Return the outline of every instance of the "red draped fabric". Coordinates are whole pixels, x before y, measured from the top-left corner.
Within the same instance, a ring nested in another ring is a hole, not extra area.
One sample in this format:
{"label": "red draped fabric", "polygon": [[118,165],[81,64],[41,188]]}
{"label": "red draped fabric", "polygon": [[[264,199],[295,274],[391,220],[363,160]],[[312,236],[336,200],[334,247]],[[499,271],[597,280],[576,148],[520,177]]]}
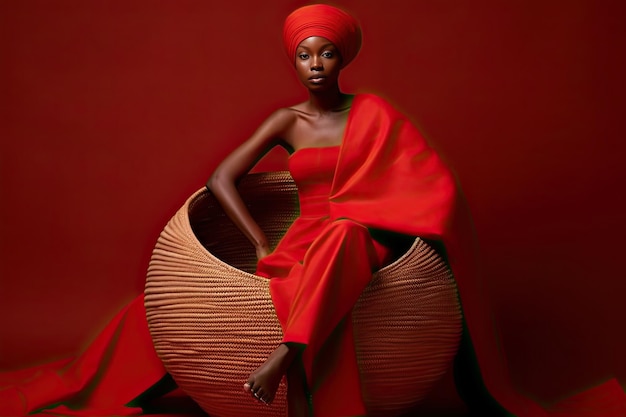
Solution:
{"label": "red draped fabric", "polygon": [[535,403],[520,395],[513,389],[507,371],[506,357],[498,342],[498,335],[480,279],[477,263],[476,245],[470,216],[453,174],[428,144],[415,126],[403,115],[382,99],[373,95],[361,95],[356,97],[351,110],[330,198],[331,216],[336,218],[347,217],[372,228],[388,230],[444,242],[448,259],[456,279],[466,321],[485,383],[490,392],[508,409],[520,415],[542,415],[543,411]]}
{"label": "red draped fabric", "polygon": [[165,370],[154,349],[148,329],[142,295],[140,295],[120,311],[81,355],[75,358],[19,371],[0,374],[0,416],[20,416],[39,410],[43,413],[84,416],[129,415],[142,413],[140,408],[129,407],[125,405],[160,380],[165,374]]}
{"label": "red draped fabric", "polygon": [[284,334],[283,341],[307,345],[302,357],[309,387],[313,393],[313,407],[316,416],[365,415],[365,409],[361,396],[359,376],[349,314],[352,307],[371,278],[373,270],[379,269],[392,253],[386,247],[372,239],[366,227],[346,219],[331,219],[329,215],[329,195],[340,149],[339,147],[303,148],[289,158],[289,169],[298,187],[300,204],[300,216],[291,226],[272,254],[260,260],[257,269],[257,274],[271,279],[270,285],[272,297]]}

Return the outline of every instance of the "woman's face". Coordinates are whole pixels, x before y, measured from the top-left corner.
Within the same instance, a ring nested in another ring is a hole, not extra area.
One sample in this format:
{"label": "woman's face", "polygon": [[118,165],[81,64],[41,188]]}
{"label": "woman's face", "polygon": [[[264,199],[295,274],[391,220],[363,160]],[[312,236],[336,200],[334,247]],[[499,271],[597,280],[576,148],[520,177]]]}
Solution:
{"label": "woman's face", "polygon": [[296,49],[295,66],[300,81],[310,90],[324,90],[337,85],[342,60],[336,47],[328,39],[321,37],[309,37],[302,41]]}

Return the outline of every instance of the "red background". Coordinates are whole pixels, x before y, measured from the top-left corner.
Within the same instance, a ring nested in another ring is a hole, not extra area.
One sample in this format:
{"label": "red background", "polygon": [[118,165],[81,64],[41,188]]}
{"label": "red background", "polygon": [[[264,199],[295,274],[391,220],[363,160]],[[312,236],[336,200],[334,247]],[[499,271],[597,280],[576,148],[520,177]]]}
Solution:
{"label": "red background", "polygon": [[[164,224],[191,193],[202,186],[216,164],[277,107],[306,99],[281,48],[281,23],[288,12],[305,3],[285,0],[268,3],[247,0],[229,2],[175,1],[85,2],[79,0],[0,2],[1,117],[0,184],[0,369],[14,369],[79,352],[120,307],[141,291],[151,249]],[[624,8],[619,1],[387,1],[341,0],[336,3],[352,11],[364,25],[364,44],[361,55],[344,72],[341,83],[346,91],[380,93],[410,115],[457,172],[468,198],[476,224],[486,282],[516,386],[533,397],[546,403],[615,375],[626,383],[623,247],[624,225],[624,98]],[[284,155],[277,151],[262,164],[264,169],[284,167]]]}

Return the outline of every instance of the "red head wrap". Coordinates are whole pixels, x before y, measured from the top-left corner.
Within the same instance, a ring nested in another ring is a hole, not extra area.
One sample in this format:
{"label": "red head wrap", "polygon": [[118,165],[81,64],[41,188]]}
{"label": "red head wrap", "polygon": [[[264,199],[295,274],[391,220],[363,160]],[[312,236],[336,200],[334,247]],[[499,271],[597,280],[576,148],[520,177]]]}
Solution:
{"label": "red head wrap", "polygon": [[355,18],[344,11],[332,6],[321,4],[315,4],[297,9],[286,18],[283,33],[283,40],[289,57],[294,63],[297,46],[306,38],[316,36],[326,38],[336,46],[342,58],[342,67],[344,67],[354,59],[361,46],[361,30],[359,24]]}

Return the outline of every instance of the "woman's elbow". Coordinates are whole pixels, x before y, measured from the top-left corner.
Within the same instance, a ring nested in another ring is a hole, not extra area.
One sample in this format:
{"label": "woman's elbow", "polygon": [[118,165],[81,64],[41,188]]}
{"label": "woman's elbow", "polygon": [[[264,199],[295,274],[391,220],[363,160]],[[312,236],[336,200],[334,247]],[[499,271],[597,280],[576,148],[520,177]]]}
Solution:
{"label": "woman's elbow", "polygon": [[206,188],[210,191],[214,193],[219,190],[224,188],[224,186],[230,182],[234,182],[227,176],[218,169],[213,172],[213,173],[209,178],[206,183]]}
{"label": "woman's elbow", "polygon": [[205,186],[209,191],[213,191],[217,188],[219,180],[219,176],[217,172],[218,171],[214,171],[212,175],[210,176],[206,182]]}

